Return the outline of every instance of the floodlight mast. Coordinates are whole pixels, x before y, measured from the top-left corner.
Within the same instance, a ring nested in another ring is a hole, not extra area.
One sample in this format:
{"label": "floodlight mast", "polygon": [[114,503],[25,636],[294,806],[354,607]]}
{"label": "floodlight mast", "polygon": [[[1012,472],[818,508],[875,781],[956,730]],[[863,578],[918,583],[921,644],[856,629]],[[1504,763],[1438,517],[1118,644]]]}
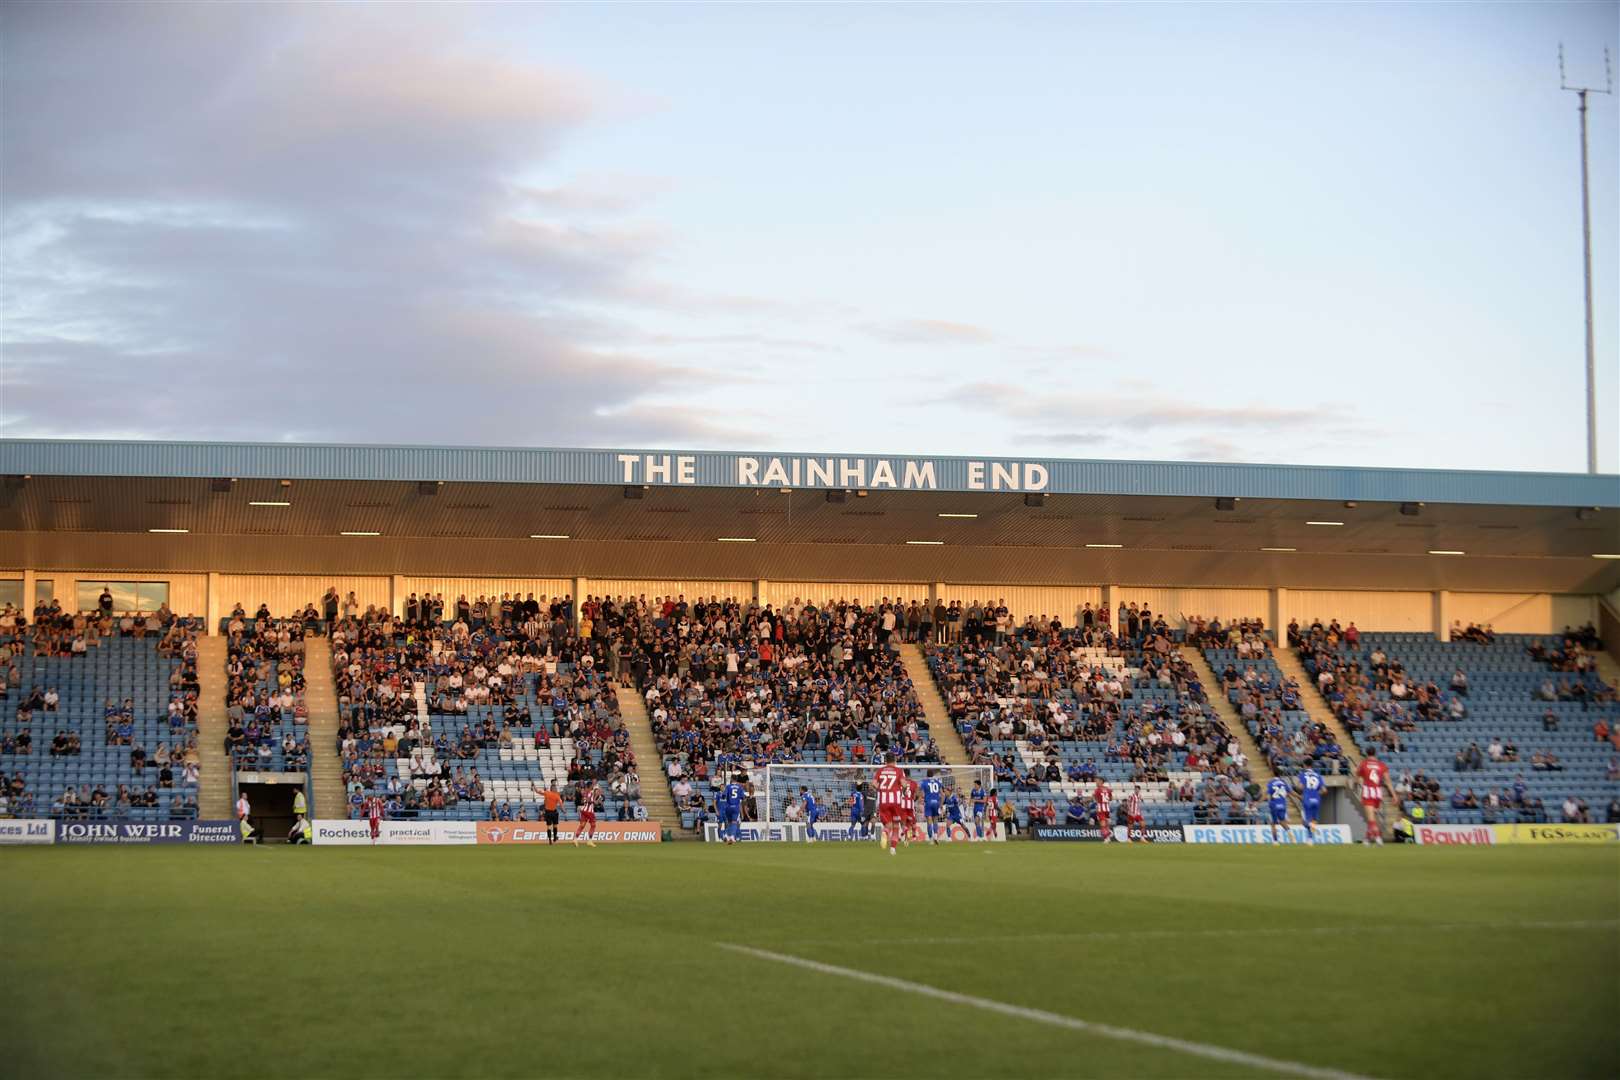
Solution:
{"label": "floodlight mast", "polygon": [[1588,124],[1588,93],[1613,94],[1613,77],[1610,53],[1607,46],[1604,51],[1606,85],[1602,88],[1570,85],[1566,77],[1563,47],[1559,45],[1560,89],[1577,94],[1581,149],[1581,182],[1584,280],[1587,442],[1588,473],[1598,473],[1597,426],[1595,383],[1595,349],[1593,315],[1592,258],[1589,185]]}

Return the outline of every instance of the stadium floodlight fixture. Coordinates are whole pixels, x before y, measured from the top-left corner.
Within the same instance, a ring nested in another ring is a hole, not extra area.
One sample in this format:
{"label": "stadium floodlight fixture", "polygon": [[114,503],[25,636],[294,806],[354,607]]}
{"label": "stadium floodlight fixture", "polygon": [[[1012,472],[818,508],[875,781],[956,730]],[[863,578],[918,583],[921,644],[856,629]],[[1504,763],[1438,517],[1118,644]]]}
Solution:
{"label": "stadium floodlight fixture", "polygon": [[1309,526],[1344,526],[1344,521],[1320,520],[1309,520],[1304,523]]}
{"label": "stadium floodlight fixture", "polygon": [[919,546],[939,546],[944,544],[944,540],[931,540],[913,539],[905,541],[906,545]]}
{"label": "stadium floodlight fixture", "polygon": [[936,515],[944,519],[977,519],[980,515],[976,513],[956,512],[941,512]]}
{"label": "stadium floodlight fixture", "polygon": [[562,540],[570,539],[570,534],[529,534],[529,539]]}
{"label": "stadium floodlight fixture", "polygon": [[186,528],[149,528],[147,532],[158,534],[186,534],[191,531]]}
{"label": "stadium floodlight fixture", "polygon": [[280,500],[250,500],[248,505],[254,507],[291,507],[290,501]]}
{"label": "stadium floodlight fixture", "polygon": [[1436,549],[1430,549],[1428,552],[1429,555],[1441,556],[1463,556],[1467,552],[1460,550]]}
{"label": "stadium floodlight fixture", "polygon": [[1124,546],[1118,543],[1087,543],[1084,547],[1094,549],[1118,549]]}
{"label": "stadium floodlight fixture", "polygon": [[359,530],[347,530],[341,532],[340,535],[351,537],[374,537],[382,535],[379,531]]}
{"label": "stadium floodlight fixture", "polygon": [[1284,553],[1289,553],[1296,552],[1298,548],[1292,547],[1268,547],[1270,546],[1259,549],[1263,552]]}
{"label": "stadium floodlight fixture", "polygon": [[717,541],[722,542],[747,543],[757,542],[757,537],[744,537],[722,536],[716,538]]}

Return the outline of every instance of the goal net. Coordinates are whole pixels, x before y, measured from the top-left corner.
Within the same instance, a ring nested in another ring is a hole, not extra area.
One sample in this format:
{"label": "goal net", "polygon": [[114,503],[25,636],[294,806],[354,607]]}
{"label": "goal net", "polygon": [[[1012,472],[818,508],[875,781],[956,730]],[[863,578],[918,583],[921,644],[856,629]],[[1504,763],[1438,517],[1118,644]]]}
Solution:
{"label": "goal net", "polygon": [[[878,828],[876,774],[881,764],[772,764],[754,776],[759,819],[769,824],[793,823],[807,826],[804,793],[812,794],[817,810],[817,832],[820,839],[854,839],[874,837]],[[919,829],[924,828],[924,808],[920,791],[929,776],[941,782],[941,821],[949,821],[945,808],[952,794],[958,799],[964,830],[940,829],[940,839],[966,840],[975,837],[972,791],[977,781],[987,795],[995,789],[991,766],[896,763],[920,789],[915,813]],[[861,790],[865,821],[852,820],[856,789]],[[1002,829],[986,830],[986,838],[1000,838]]]}

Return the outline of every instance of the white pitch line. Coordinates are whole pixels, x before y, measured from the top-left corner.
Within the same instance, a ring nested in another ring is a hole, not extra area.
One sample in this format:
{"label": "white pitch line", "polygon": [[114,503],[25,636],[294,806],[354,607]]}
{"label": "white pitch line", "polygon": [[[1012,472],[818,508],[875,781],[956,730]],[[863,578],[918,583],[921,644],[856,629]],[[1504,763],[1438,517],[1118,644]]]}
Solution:
{"label": "white pitch line", "polygon": [[1614,929],[1620,926],[1620,920],[1577,920],[1573,921],[1515,921],[1418,924],[1356,925],[1291,928],[1248,928],[1193,930],[1178,929],[1039,933],[1006,935],[874,938],[866,939],[838,939],[826,943],[903,946],[924,946],[1081,940],[1122,940],[1172,938],[1234,938],[1288,936],[1318,936],[1418,932],[1443,932],[1489,930],[1557,930]]}
{"label": "white pitch line", "polygon": [[1126,1042],[1131,1042],[1212,1060],[1295,1076],[1314,1078],[1318,1080],[1370,1080],[1362,1075],[1271,1058],[1223,1047],[1142,1031],[1087,1021],[1064,1015],[955,992],[906,980],[742,945],[719,943],[719,947],[735,952],[823,973],[868,983],[1034,1022]]}

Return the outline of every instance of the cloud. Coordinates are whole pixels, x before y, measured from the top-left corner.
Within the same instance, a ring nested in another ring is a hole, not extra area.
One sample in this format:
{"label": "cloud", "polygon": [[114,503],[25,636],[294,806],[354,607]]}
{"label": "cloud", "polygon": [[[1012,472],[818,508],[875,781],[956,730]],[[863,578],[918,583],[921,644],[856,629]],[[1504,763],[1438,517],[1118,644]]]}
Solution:
{"label": "cloud", "polygon": [[878,323],[866,323],[858,329],[883,342],[894,344],[960,345],[982,345],[991,343],[995,336],[987,329],[974,325],[941,320],[912,319]]}
{"label": "cloud", "polygon": [[1067,431],[1077,418],[1103,429],[1134,430],[1201,426],[1268,431],[1313,429],[1329,422],[1340,421],[1343,415],[1334,408],[1283,408],[1259,405],[1230,406],[1201,404],[1167,396],[1142,393],[1090,394],[1032,389],[1019,385],[982,381],[959,385],[939,397],[937,401],[991,409],[1008,418],[1043,426],[1050,424]]}
{"label": "cloud", "polygon": [[1263,405],[1195,402],[1159,392],[1140,380],[1127,380],[1095,393],[1052,390],[992,381],[979,381],[957,385],[934,399],[934,403],[964,407],[976,416],[995,415],[1014,430],[1019,443],[1100,451],[1141,459],[1173,458],[1227,461],[1268,461],[1288,458],[1304,442],[1334,430],[1346,439],[1369,439],[1373,433],[1356,417],[1337,406],[1286,408]]}
{"label": "cloud", "polygon": [[8,8],[0,52],[0,168],[5,390],[0,433],[10,435],[186,437],[519,444],[648,444],[704,428],[638,401],[712,381],[704,368],[656,359],[635,315],[660,286],[648,275],[667,238],[651,224],[593,222],[587,213],[635,203],[634,183],[595,185],[599,195],[524,185],[611,95],[576,77],[474,48],[456,9],[417,9],[408,20],[380,6],[35,5]]}

